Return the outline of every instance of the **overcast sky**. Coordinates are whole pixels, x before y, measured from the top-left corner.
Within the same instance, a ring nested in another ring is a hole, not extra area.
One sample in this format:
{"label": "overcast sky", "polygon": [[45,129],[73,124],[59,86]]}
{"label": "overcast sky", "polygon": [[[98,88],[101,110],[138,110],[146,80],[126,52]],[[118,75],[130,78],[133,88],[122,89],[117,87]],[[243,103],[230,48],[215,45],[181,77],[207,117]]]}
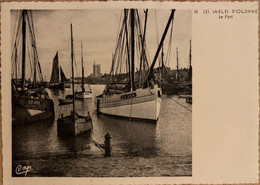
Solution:
{"label": "overcast sky", "polygon": [[[101,64],[101,73],[109,73],[111,67],[112,57],[112,52],[114,52],[118,35],[118,30],[120,23],[120,17],[122,13],[122,9],[108,10],[92,10],[36,10],[32,11],[35,31],[36,42],[39,59],[42,69],[43,75],[49,81],[51,73],[53,59],[57,51],[59,52],[59,60],[60,64],[64,70],[66,76],[70,76],[70,23],[73,23],[74,48],[77,64],[77,70],[76,75],[80,77],[80,42],[83,41],[83,52],[85,64],[85,74],[88,75],[92,72],[92,67],[94,60],[96,64]],[[178,46],[180,67],[187,67],[189,64],[189,42],[192,38],[191,33],[192,18],[190,10],[176,10],[175,14],[173,32],[173,36],[171,56],[169,63],[170,68],[176,68],[176,48]],[[149,10],[148,16],[146,42],[151,62],[158,46],[157,41],[157,33],[160,41],[160,39],[170,14],[170,10]],[[17,11],[11,11],[12,29],[12,36],[15,31],[15,20],[16,22]],[[142,9],[139,13],[141,17],[142,25],[144,24],[144,14]],[[167,37],[165,41],[165,52],[170,39]]]}

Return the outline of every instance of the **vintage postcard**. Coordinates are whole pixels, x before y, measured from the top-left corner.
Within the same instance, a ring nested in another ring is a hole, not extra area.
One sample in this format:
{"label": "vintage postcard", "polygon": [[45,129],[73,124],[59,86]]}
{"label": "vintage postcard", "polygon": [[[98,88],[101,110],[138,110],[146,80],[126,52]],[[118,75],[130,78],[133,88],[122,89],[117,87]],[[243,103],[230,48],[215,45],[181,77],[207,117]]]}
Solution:
{"label": "vintage postcard", "polygon": [[258,183],[258,135],[259,129],[258,62],[258,2],[113,2],[109,2],[53,2],[1,3],[1,89],[2,99],[3,183],[12,185],[21,184],[99,184],[189,184]]}

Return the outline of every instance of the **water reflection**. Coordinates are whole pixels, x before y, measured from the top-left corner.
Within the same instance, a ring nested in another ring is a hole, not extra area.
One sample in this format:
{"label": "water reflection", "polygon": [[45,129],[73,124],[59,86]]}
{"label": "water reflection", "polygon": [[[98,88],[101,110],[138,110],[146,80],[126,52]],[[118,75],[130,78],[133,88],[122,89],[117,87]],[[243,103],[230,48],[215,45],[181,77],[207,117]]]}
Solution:
{"label": "water reflection", "polygon": [[124,151],[126,156],[140,156],[147,157],[156,155],[157,148],[156,145],[156,125],[150,123],[138,121],[130,121],[126,119],[112,117],[104,115],[100,115],[97,120],[96,124],[99,129],[99,135],[105,135],[108,131],[113,137],[113,143],[115,147],[119,148]]}
{"label": "water reflection", "polygon": [[[175,96],[162,96],[162,103],[160,117],[157,124],[147,122],[117,118],[104,115],[96,116],[95,107],[93,99],[88,99],[84,101],[80,100],[76,100],[76,112],[85,116],[89,111],[93,121],[93,131],[85,133],[76,137],[67,138],[57,137],[57,124],[52,122],[45,121],[32,124],[17,126],[13,127],[12,137],[13,141],[13,156],[15,159],[20,158],[44,157],[66,155],[70,157],[86,157],[91,156],[102,157],[101,151],[91,141],[92,139],[98,143],[103,144],[105,134],[109,132],[112,137],[111,141],[112,145],[112,155],[115,157],[147,157],[166,156],[182,156],[191,155],[191,136],[192,132],[191,117],[191,113],[182,107],[173,102],[172,98],[191,109],[191,105],[185,103],[185,99],[179,99]],[[68,94],[71,90],[67,89],[65,93],[59,90],[49,90],[50,96],[54,101],[55,109],[55,121],[61,113],[65,115],[69,114],[72,109],[72,105],[59,106],[58,98],[63,97]],[[93,85],[91,88],[94,96],[103,92],[104,86],[100,85]],[[80,91],[80,84],[76,84],[76,89]]]}
{"label": "water reflection", "polygon": [[69,152],[71,152],[75,155],[77,155],[79,151],[89,150],[90,148],[90,144],[92,144],[90,140],[91,138],[92,133],[91,132],[87,132],[75,137],[59,137],[58,139],[63,148],[67,148]]}
{"label": "water reflection", "polygon": [[[40,121],[36,123],[34,123],[23,125],[17,125],[13,126],[12,131],[13,129],[12,136],[12,145],[13,157],[17,158],[22,157],[27,157],[36,156],[42,153],[41,151],[46,151],[50,152],[54,150],[51,150],[56,147],[56,142],[51,142],[54,140],[50,139],[55,135],[56,130],[53,129],[53,120],[43,120],[45,121]],[[45,144],[48,143],[47,145]]]}

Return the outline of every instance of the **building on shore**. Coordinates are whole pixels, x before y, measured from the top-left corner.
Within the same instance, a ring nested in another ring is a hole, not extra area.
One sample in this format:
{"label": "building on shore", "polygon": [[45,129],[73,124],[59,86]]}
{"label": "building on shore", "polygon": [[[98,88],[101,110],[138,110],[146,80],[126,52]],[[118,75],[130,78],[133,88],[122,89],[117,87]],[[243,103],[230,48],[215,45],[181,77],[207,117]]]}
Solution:
{"label": "building on shore", "polygon": [[95,64],[95,63],[94,61],[93,68],[93,77],[95,78],[96,77],[100,77],[101,75],[101,65],[99,64]]}

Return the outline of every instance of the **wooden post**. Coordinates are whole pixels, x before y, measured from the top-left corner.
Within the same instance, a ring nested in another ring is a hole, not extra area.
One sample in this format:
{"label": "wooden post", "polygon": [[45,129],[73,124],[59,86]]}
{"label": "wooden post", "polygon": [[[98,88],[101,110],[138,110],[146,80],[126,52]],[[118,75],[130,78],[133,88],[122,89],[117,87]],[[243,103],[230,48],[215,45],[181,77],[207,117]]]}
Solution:
{"label": "wooden post", "polygon": [[110,141],[112,137],[111,137],[109,133],[108,132],[105,136],[104,148],[105,150],[105,157],[110,157],[111,155],[111,145]]}
{"label": "wooden post", "polygon": [[100,115],[100,99],[97,99],[97,115]]}

